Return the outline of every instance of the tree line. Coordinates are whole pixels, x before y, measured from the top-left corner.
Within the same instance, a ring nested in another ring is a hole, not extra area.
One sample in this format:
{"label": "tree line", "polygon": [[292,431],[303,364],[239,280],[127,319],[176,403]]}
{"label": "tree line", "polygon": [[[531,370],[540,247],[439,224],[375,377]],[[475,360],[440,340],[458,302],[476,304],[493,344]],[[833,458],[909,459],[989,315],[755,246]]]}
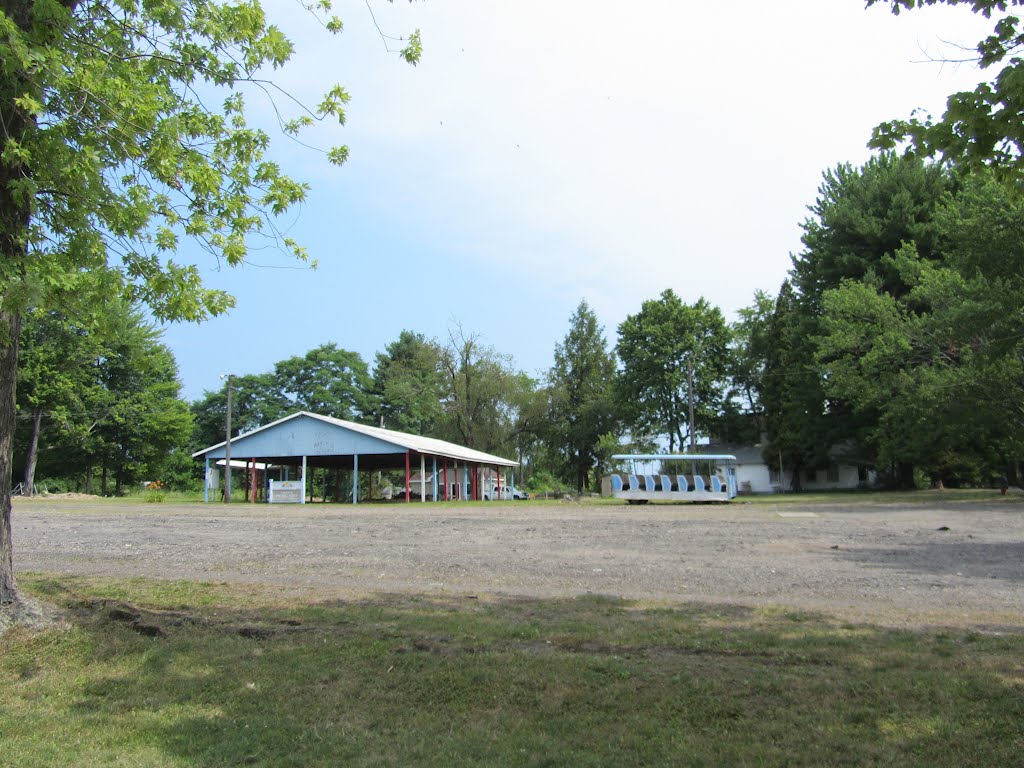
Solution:
{"label": "tree line", "polygon": [[[300,410],[452,441],[478,450],[517,458],[537,482],[579,490],[595,488],[608,456],[621,448],[627,431],[643,444],[654,444],[659,435],[680,443],[688,433],[686,389],[679,373],[691,366],[700,385],[693,394],[702,417],[716,410],[704,395],[719,388],[707,378],[723,376],[718,352],[727,349],[730,331],[720,312],[702,300],[688,307],[669,289],[622,325],[623,368],[585,299],[572,316],[566,337],[554,348],[554,366],[539,380],[516,368],[511,358],[460,326],[452,326],[443,342],[408,329],[376,356],[371,366],[357,353],[329,343],[274,364],[272,371],[234,375],[232,391],[233,435],[241,434]],[[224,440],[227,415],[226,385],[189,404],[181,400],[174,357],[138,306],[113,301],[102,308],[102,319],[77,320],[64,309],[27,312],[22,330],[15,463],[28,489],[44,476],[52,487],[120,494],[129,485],[159,479],[166,487],[193,487],[198,476],[188,457],[192,452]],[[668,355],[641,354],[652,334],[673,347]],[[670,365],[653,387],[648,379],[659,359]]]}
{"label": "tree line", "polygon": [[[586,299],[580,302],[545,374],[535,379],[478,336],[454,325],[443,342],[406,329],[369,364],[358,354],[330,343],[276,363],[272,371],[236,375],[232,411],[236,435],[301,410],[443,439],[520,460],[533,483],[582,491],[595,490],[614,453],[632,450],[684,450],[698,438],[760,446],[767,464],[790,473],[793,490],[799,490],[802,476],[839,461],[875,471],[884,483],[907,488],[916,484],[979,485],[1003,474],[1016,481],[1024,403],[1024,268],[1024,202],[992,175],[882,151],[859,168],[844,163],[825,172],[788,276],[775,296],[760,290],[732,323],[701,297],[689,305],[669,288],[621,322],[612,345]],[[102,322],[77,323],[64,311],[31,311],[24,320],[19,387],[18,456],[28,484],[37,473],[108,493],[149,478],[184,487],[195,481],[188,454],[225,439],[226,389],[213,390],[189,405],[179,400],[175,360],[137,306],[113,301],[102,312]]]}

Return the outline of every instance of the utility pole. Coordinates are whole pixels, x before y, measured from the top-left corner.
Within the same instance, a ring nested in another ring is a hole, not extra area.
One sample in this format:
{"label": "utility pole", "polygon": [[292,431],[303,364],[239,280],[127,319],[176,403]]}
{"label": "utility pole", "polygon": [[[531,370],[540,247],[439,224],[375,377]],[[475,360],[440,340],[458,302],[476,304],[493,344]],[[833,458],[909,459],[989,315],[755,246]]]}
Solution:
{"label": "utility pole", "polygon": [[690,441],[690,452],[694,453],[696,448],[695,431],[695,412],[693,396],[693,366],[692,361],[688,363],[688,390]]}
{"label": "utility pole", "polygon": [[227,411],[226,424],[225,457],[225,478],[224,503],[230,503],[231,487],[231,459],[232,407],[232,387],[234,378],[234,374],[227,375],[226,406]]}
{"label": "utility pole", "polygon": [[[692,360],[688,362],[688,393],[689,415],[690,451],[691,455],[696,453],[695,430],[695,412],[693,394],[693,365]],[[691,468],[693,476],[697,474],[697,463],[693,460]]]}

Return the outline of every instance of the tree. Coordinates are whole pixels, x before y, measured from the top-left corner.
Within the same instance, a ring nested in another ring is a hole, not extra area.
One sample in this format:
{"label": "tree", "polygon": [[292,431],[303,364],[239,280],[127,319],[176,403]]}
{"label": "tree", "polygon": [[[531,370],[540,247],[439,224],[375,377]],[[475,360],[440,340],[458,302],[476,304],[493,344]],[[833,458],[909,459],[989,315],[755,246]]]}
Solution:
{"label": "tree", "polygon": [[443,351],[436,342],[427,340],[420,334],[403,329],[397,340],[388,345],[385,352],[375,355],[373,393],[378,403],[377,414],[385,427],[401,431],[430,436],[436,433],[443,414],[441,404],[444,394],[445,379],[442,364]]}
{"label": "tree", "polygon": [[986,428],[983,445],[987,448],[991,466],[1019,482],[1019,461],[1024,452],[1024,321],[1020,309],[1024,304],[1024,244],[1019,235],[1024,225],[1024,205],[1016,193],[985,174],[974,174],[954,204],[945,207],[939,214],[939,225],[943,233],[946,253],[945,269],[924,272],[918,276],[920,299],[932,306],[933,337],[948,339],[958,354],[964,406]]}
{"label": "tree", "polygon": [[[617,390],[623,413],[640,431],[668,438],[670,452],[685,445],[687,437],[696,435],[697,424],[709,425],[719,412],[723,397],[729,339],[729,330],[719,309],[711,306],[702,298],[692,305],[685,305],[671,289],[666,289],[657,300],[645,300],[638,314],[629,316],[620,325],[616,350],[622,365]],[[697,423],[690,423],[689,412],[691,406]]]}
{"label": "tree", "polygon": [[[973,11],[989,19],[996,17],[992,33],[977,43],[973,59],[983,69],[999,69],[992,81],[980,83],[973,91],[951,94],[941,119],[936,120],[930,115],[913,114],[909,119],[888,121],[875,127],[870,143],[874,148],[889,149],[905,143],[910,153],[929,158],[940,156],[964,169],[976,170],[987,167],[994,169],[998,176],[1014,183],[1024,182],[1024,123],[1019,119],[1024,107],[1024,61],[1020,56],[1024,43],[1024,30],[1017,15],[1005,14],[1007,8],[1024,5],[1024,0],[884,0],[898,16],[901,11],[935,5],[970,5]],[[883,0],[867,0],[867,6],[880,4]]]}
{"label": "tree", "polygon": [[767,464],[781,472],[788,469],[791,473],[791,490],[801,491],[801,474],[805,469],[818,467],[826,461],[831,444],[821,372],[808,345],[811,329],[817,327],[815,319],[800,309],[798,296],[787,279],[781,287],[768,323],[768,337],[773,341],[766,350],[764,370],[761,382],[761,399],[765,413],[764,421],[768,442],[763,451],[763,457]]}
{"label": "tree", "polygon": [[59,445],[61,440],[80,432],[88,418],[88,403],[95,398],[95,362],[101,355],[99,334],[90,332],[65,311],[36,309],[26,313],[21,334],[17,397],[18,417],[27,418],[28,430],[24,442],[24,482],[27,493],[32,494],[40,449],[44,451],[47,441]]}
{"label": "tree", "polygon": [[775,299],[765,292],[757,290],[752,305],[739,310],[739,319],[731,325],[731,341],[728,362],[728,374],[729,388],[723,406],[723,410],[715,425],[715,436],[726,442],[746,444],[759,442],[766,429],[762,399],[762,391],[766,365],[772,346],[776,341],[771,335],[770,324],[775,308]]}
{"label": "tree", "polygon": [[603,331],[587,302],[582,300],[570,320],[570,328],[563,341],[557,344],[554,351],[554,364],[548,374],[550,398],[550,412],[547,438],[563,455],[563,478],[581,492],[590,485],[590,476],[598,464],[598,445],[602,436],[617,430],[618,420],[613,388],[616,371],[615,355],[608,350]]}
{"label": "tree", "polygon": [[[292,408],[281,392],[272,373],[238,375],[234,377],[232,387],[232,425],[234,433],[244,433],[268,424],[289,414]],[[227,415],[226,386],[213,392],[206,391],[201,399],[194,402],[190,406],[195,422],[192,444],[193,452],[224,441]]]}
{"label": "tree", "polygon": [[102,472],[102,494],[109,494],[108,477],[112,474],[115,482],[114,495],[122,495],[125,484],[144,479],[157,480],[172,449],[186,445],[193,428],[192,416],[186,403],[179,398],[180,387],[177,365],[171,351],[159,341],[161,331],[144,321],[141,311],[130,310],[114,315],[115,324],[95,366],[101,399],[90,407],[100,414],[96,423],[94,449],[89,458],[100,465]]}
{"label": "tree", "polygon": [[869,436],[883,462],[912,462],[928,473],[934,483],[979,482],[994,473],[1016,475],[1016,458],[1020,456],[1024,389],[1024,324],[1018,310],[1024,300],[1024,253],[1018,234],[1024,223],[1024,206],[989,175],[973,175],[958,196],[950,199],[936,217],[945,258],[937,262],[919,259],[912,245],[905,246],[891,261],[911,290],[898,298],[869,281],[847,282],[825,294],[824,333],[817,342],[826,373],[826,388],[860,411],[871,413],[875,425]]}
{"label": "tree", "polygon": [[881,279],[882,288],[896,296],[907,290],[899,271],[883,258],[895,254],[904,243],[914,242],[922,259],[938,259],[938,234],[934,219],[947,194],[956,191],[955,179],[945,168],[911,157],[902,157],[886,152],[869,159],[861,168],[845,163],[825,171],[816,202],[809,208],[813,215],[802,224],[804,250],[793,258],[791,279],[810,313],[819,314],[822,295],[826,290],[837,287],[843,279],[860,280],[871,270]]}
{"label": "tree", "polygon": [[444,415],[441,426],[442,437],[480,451],[495,453],[512,449],[511,438],[518,415],[516,406],[509,396],[510,392],[521,390],[526,384],[512,369],[510,359],[484,343],[477,334],[466,334],[460,325],[449,329],[449,339],[442,352],[442,365],[445,378],[445,396],[442,404]]}
{"label": "tree", "polygon": [[[882,291],[901,299],[911,290],[902,271],[892,258],[906,244],[913,242],[918,259],[932,262],[941,258],[936,215],[944,203],[957,189],[957,181],[948,170],[915,157],[902,157],[890,152],[878,155],[857,169],[846,163],[824,173],[812,215],[803,225],[804,250],[794,257],[790,277],[794,295],[785,299],[785,350],[779,350],[767,375],[785,379],[773,393],[772,408],[795,408],[793,412],[773,414],[770,433],[785,438],[784,454],[791,451],[790,467],[815,468],[821,464],[804,465],[805,460],[826,463],[833,448],[842,445],[848,459],[861,464],[874,464],[872,433],[878,420],[878,413],[853,407],[833,390],[830,398],[824,389],[815,339],[822,334],[823,296],[843,282],[869,280]],[[913,483],[913,466],[906,462],[898,470],[902,485]],[[774,441],[766,448],[766,459],[775,459],[781,446]]]}
{"label": "tree", "polygon": [[95,319],[83,324],[64,312],[34,310],[26,314],[19,378],[19,406],[28,418],[28,437],[22,441],[27,483],[32,476],[38,454],[49,477],[85,479],[85,488],[91,488],[92,472],[98,465],[103,471],[105,494],[107,474],[112,473],[119,493],[126,482],[145,478],[161,480],[168,452],[185,446],[193,424],[186,405],[178,399],[177,367],[172,354],[160,341],[160,331],[145,319],[140,309],[112,300],[94,312]]}
{"label": "tree", "polygon": [[[180,236],[196,239],[216,258],[235,266],[245,259],[250,235],[269,236],[284,251],[305,260],[303,248],[273,228],[273,219],[306,196],[307,186],[289,179],[266,155],[268,136],[246,124],[243,87],[269,92],[262,72],[282,66],[293,52],[292,44],[266,18],[256,0],[220,4],[204,0],[106,3],[101,0],[0,0],[0,349],[0,604],[18,600],[12,554],[9,480],[11,476],[18,345],[23,312],[43,301],[56,307],[60,295],[90,289],[103,298],[119,293],[148,303],[157,319],[196,320],[225,311],[234,301],[225,293],[203,287],[197,267],[173,260]],[[315,110],[283,121],[282,130],[294,135],[320,118],[343,118],[347,92],[335,85]],[[421,48],[416,34],[401,53],[414,64]],[[330,162],[343,163],[348,150],[342,146],[326,153]],[[219,92],[227,94],[218,110],[209,107]],[[340,20],[325,21],[328,31],[341,31]],[[316,5],[328,12],[329,0]]]}
{"label": "tree", "polygon": [[342,349],[332,342],[309,351],[302,357],[292,357],[275,364],[273,379],[283,401],[289,403],[291,407],[349,420],[369,420],[375,410],[375,402],[371,393],[372,383],[367,365],[358,353]]}

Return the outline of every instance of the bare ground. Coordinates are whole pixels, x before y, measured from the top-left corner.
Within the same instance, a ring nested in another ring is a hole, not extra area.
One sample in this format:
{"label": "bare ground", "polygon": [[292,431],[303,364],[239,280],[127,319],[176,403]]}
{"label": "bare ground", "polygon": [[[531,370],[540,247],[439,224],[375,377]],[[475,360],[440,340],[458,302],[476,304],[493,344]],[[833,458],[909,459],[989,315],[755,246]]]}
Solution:
{"label": "bare ground", "polygon": [[60,572],[107,577],[137,576],[257,584],[316,599],[361,597],[384,593],[447,595],[568,597],[595,592],[656,604],[712,602],[824,612],[843,619],[895,626],[945,625],[1014,632],[1024,629],[1024,502],[1019,498],[976,502],[933,500],[923,503],[901,503],[735,504],[727,506],[595,506],[583,504],[424,505],[298,506],[127,504],[86,503],[80,500],[19,500],[14,509],[15,563],[20,571]]}

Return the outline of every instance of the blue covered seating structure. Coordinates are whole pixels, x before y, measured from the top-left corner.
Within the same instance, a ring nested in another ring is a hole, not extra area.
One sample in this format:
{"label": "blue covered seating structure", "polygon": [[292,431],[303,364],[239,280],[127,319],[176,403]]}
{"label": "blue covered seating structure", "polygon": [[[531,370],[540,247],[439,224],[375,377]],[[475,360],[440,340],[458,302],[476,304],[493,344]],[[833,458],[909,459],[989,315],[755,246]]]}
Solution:
{"label": "blue covered seating structure", "polygon": [[[729,501],[737,495],[735,468],[736,456],[721,454],[708,455],[696,454],[631,454],[612,456],[613,460],[631,465],[630,471],[612,473],[605,477],[602,486],[602,494],[623,499],[631,503],[646,503],[650,501],[689,502],[708,502]],[[673,474],[666,470],[666,465],[675,465],[681,462],[691,462],[693,474]]]}

